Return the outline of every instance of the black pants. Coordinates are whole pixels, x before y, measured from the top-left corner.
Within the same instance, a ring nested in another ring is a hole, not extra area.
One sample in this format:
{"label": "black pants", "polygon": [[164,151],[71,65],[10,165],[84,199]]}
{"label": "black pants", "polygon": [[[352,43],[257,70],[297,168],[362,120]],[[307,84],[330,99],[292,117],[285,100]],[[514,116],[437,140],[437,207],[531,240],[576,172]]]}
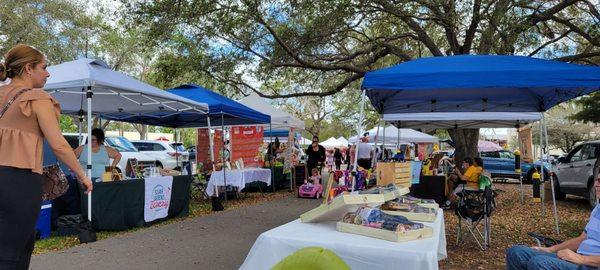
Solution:
{"label": "black pants", "polygon": [[28,269],[35,242],[35,225],[39,215],[41,206],[42,184],[42,175],[27,170],[10,167],[0,166],[0,270],[13,270]]}
{"label": "black pants", "polygon": [[341,159],[339,160],[335,160],[336,171],[337,170],[341,170],[341,163],[342,163]]}
{"label": "black pants", "polygon": [[370,158],[368,159],[358,159],[357,162],[357,166],[364,168],[366,170],[372,169],[371,168],[371,160]]}

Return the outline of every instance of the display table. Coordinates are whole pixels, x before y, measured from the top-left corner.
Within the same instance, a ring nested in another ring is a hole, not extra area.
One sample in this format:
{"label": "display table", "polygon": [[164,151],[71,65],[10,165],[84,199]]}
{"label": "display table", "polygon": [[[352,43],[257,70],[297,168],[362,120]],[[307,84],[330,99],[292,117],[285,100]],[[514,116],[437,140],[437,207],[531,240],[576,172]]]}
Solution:
{"label": "display table", "polygon": [[335,229],[335,222],[317,223],[301,223],[299,219],[268,231],[261,234],[254,244],[240,269],[269,269],[284,258],[299,249],[311,246],[323,247],[333,251],[353,269],[367,269],[371,270],[382,269],[438,269],[438,261],[447,258],[446,241],[443,212],[440,208],[434,223],[423,223],[433,228],[433,238],[397,243],[358,235],[339,232]]}
{"label": "display table", "polygon": [[209,196],[215,196],[215,187],[221,186],[225,186],[225,182],[229,185],[236,187],[240,190],[245,188],[246,184],[257,181],[263,182],[267,184],[267,185],[271,185],[271,170],[263,168],[246,168],[244,169],[226,170],[217,171],[212,173],[210,177],[209,181],[207,185],[206,191]]}
{"label": "display table", "polygon": [[[144,218],[145,194],[145,181],[141,179],[94,183],[94,188],[92,194],[92,226],[97,230],[125,230],[146,225]],[[173,180],[170,203],[167,218],[182,217],[188,216],[189,212],[190,192],[190,186],[192,179],[190,176],[174,176]],[[88,196],[81,192],[81,212],[87,219],[87,200]]]}

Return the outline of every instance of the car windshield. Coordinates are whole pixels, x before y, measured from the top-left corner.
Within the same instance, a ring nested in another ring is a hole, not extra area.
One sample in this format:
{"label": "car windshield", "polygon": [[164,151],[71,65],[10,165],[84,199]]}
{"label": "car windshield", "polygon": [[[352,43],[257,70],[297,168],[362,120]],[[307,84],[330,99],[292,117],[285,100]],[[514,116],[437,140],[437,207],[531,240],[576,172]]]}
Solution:
{"label": "car windshield", "polygon": [[500,158],[510,159],[514,159],[515,157],[513,153],[506,151],[500,151],[499,154],[500,154]]}
{"label": "car windshield", "polygon": [[184,145],[178,144],[171,144],[171,145],[176,151],[180,152],[184,152],[186,151],[184,147],[182,146]]}
{"label": "car windshield", "polygon": [[117,151],[122,152],[138,152],[138,150],[130,141],[123,137],[109,137],[111,138],[106,138],[106,143],[111,147],[115,148]]}

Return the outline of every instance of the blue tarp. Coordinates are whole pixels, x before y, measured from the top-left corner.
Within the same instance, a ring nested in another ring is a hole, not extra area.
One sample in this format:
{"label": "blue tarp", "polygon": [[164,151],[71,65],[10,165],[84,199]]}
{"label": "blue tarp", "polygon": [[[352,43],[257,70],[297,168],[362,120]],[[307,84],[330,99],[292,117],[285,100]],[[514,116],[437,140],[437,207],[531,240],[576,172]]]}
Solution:
{"label": "blue tarp", "polygon": [[543,112],[558,104],[576,97],[600,90],[600,68],[521,56],[462,55],[460,56],[434,57],[418,59],[387,68],[366,73],[362,86],[376,110],[381,113],[451,112],[455,111],[466,112],[484,111],[493,112]]}
{"label": "blue tarp", "polygon": [[264,137],[288,137],[290,131],[286,129],[282,129],[278,130],[276,129],[272,130],[266,129],[264,132]]}
{"label": "blue tarp", "polygon": [[[265,124],[270,123],[271,119],[269,115],[263,114],[244,105],[210,90],[194,84],[185,84],[172,89],[167,90],[168,92],[191,100],[198,101],[208,104],[211,126],[217,127],[221,125],[221,115],[223,114],[224,125],[227,126],[242,125]],[[195,127],[207,127],[206,118],[200,125],[195,125]]]}

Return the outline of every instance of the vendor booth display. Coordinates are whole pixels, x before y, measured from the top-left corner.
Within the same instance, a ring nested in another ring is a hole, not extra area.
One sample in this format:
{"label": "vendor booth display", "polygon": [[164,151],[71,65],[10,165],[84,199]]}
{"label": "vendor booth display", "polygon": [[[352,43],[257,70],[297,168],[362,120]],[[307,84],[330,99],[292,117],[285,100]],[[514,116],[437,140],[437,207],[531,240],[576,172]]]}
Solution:
{"label": "vendor booth display", "polygon": [[391,184],[401,185],[406,187],[410,187],[411,183],[411,162],[378,162],[376,168],[376,173],[377,185],[382,186],[386,185]]}
{"label": "vendor booth display", "polygon": [[[543,112],[562,102],[598,91],[600,87],[600,68],[521,56],[503,55],[461,55],[459,56],[435,57],[423,58],[407,62],[391,67],[366,73],[363,82],[363,97],[368,96],[372,104],[378,112],[384,115],[384,119],[390,119],[389,115],[399,116],[405,113],[419,113],[423,115],[431,113],[523,113],[541,113],[540,134],[540,141],[545,147],[540,147],[540,162],[545,168],[543,157],[548,144],[548,139]],[[556,232],[559,233],[558,218],[555,201],[553,195],[553,204]],[[392,120],[400,127],[404,123],[400,120]],[[517,120],[513,127],[519,128],[520,124]],[[446,123],[452,123],[453,119],[445,119]],[[456,122],[453,128],[460,128]],[[550,176],[551,186],[554,180]],[[543,213],[545,204],[541,204]],[[485,124],[485,120],[477,122]]]}
{"label": "vendor booth display", "polygon": [[343,193],[332,199],[330,203],[325,203],[301,215],[300,219],[291,222],[263,233],[257,239],[240,269],[269,269],[287,256],[305,247],[317,246],[329,249],[337,254],[352,269],[393,269],[402,264],[402,269],[438,269],[438,260],[446,259],[446,240],[442,210],[437,211],[433,222],[414,222],[403,216],[393,215],[384,212],[377,207],[384,204],[387,199],[395,200],[408,193],[408,188],[391,185],[385,187],[376,187],[362,191],[358,194]]}
{"label": "vendor booth display", "polygon": [[[205,118],[209,107],[204,103],[195,101],[169,93],[135,79],[127,75],[110,69],[103,61],[85,58],[48,67],[48,72],[53,75],[49,78],[44,89],[50,93],[61,105],[62,112],[73,115],[79,115],[81,121],[86,113],[87,119],[87,129],[88,137],[91,133],[93,115],[106,119],[153,125],[158,125],[176,128],[180,127],[193,126],[198,119]],[[87,195],[87,218],[92,220],[93,197],[97,190]],[[87,169],[88,175],[91,175],[92,167],[92,155],[91,144],[88,144]],[[80,126],[80,134],[83,127]]]}
{"label": "vendor booth display", "polygon": [[425,227],[423,224],[410,221],[404,216],[388,214],[379,209],[363,206],[354,212],[347,213],[340,222],[337,222],[336,229],[341,232],[345,232],[367,236],[395,242],[402,242],[416,240],[418,239],[432,237],[433,233],[433,229],[429,227]]}
{"label": "vendor booth display", "polygon": [[438,208],[431,208],[420,205],[417,203],[412,203],[400,201],[388,201],[381,206],[381,210],[386,214],[406,217],[409,221],[413,221],[434,222]]}
{"label": "vendor booth display", "polygon": [[[190,185],[192,180],[191,176],[174,176],[160,177],[141,179],[135,179],[120,181],[94,183],[94,196],[92,196],[92,210],[93,215],[91,219],[93,228],[97,230],[109,230],[114,231],[125,230],[137,227],[141,227],[160,219],[167,218],[184,217],[189,215]],[[82,213],[87,218],[87,196],[82,193],[81,197],[82,205]]]}

